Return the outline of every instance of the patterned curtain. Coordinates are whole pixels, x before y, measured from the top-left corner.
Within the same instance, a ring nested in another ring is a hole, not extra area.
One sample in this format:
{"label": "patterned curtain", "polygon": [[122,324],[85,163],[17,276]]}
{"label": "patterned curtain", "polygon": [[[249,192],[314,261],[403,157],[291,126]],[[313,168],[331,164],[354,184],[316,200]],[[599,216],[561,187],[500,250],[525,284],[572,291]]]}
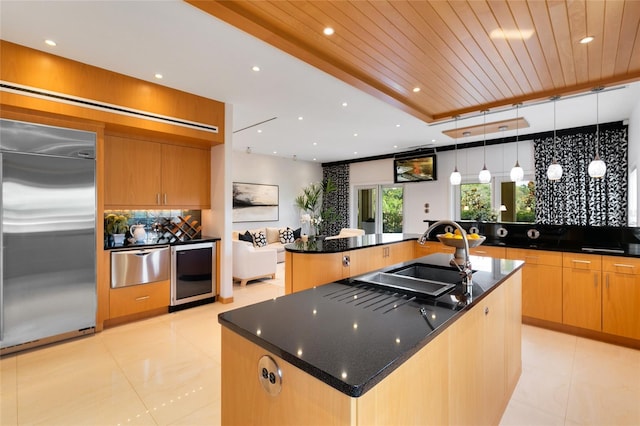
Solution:
{"label": "patterned curtain", "polygon": [[349,227],[349,164],[325,167],[323,167],[323,181],[330,179],[336,184],[337,190],[327,195],[323,200],[323,210],[332,207],[337,214],[337,220],[325,227],[327,235],[337,235],[342,228]]}
{"label": "patterned curtain", "polygon": [[555,147],[556,159],[563,169],[562,179],[556,181],[549,181],[545,173],[554,156],[553,138],[534,139],[535,178],[536,184],[536,222],[542,224],[560,224],[598,226],[627,226],[627,197],[628,151],[627,126],[603,129],[601,125],[600,131],[599,154],[607,168],[605,176],[599,179],[590,178],[587,171],[589,164],[595,156],[596,146],[596,135],[595,131],[558,136]]}

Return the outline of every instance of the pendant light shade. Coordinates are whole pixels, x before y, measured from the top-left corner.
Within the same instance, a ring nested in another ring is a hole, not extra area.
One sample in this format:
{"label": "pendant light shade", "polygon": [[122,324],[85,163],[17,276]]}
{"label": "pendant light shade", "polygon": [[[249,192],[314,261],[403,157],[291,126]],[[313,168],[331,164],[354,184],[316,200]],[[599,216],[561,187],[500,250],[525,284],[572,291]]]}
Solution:
{"label": "pendant light shade", "polygon": [[484,162],[483,167],[479,174],[479,179],[480,183],[484,183],[485,184],[491,182],[491,175],[490,171],[486,168],[486,114],[487,110],[484,110],[483,113],[484,118],[483,121],[483,132],[484,136],[483,141],[483,152]]}
{"label": "pendant light shade", "polygon": [[450,181],[451,185],[455,186],[460,185],[461,181],[461,175],[458,170],[457,167],[457,126],[458,116],[455,116],[455,131],[456,129],[455,136],[455,165],[454,170],[451,174],[450,177]]}
{"label": "pendant light shade", "polygon": [[596,130],[596,151],[594,160],[592,160],[588,167],[588,173],[590,177],[595,178],[601,178],[605,175],[606,171],[606,165],[603,160],[600,159],[599,152],[599,91],[603,89],[600,87],[593,90],[596,91],[596,121],[597,125]]}
{"label": "pendant light shade", "polygon": [[486,168],[486,165],[485,165],[479,174],[479,179],[480,183],[489,183],[491,180],[491,175],[490,171]]}
{"label": "pendant light shade", "polygon": [[519,118],[518,113],[519,105],[521,104],[516,104],[516,162],[514,166],[510,172],[510,180],[514,182],[518,182],[523,180],[524,176],[524,172],[523,168],[519,164],[519,136],[518,132],[519,130],[518,123]]}
{"label": "pendant light shade", "polygon": [[456,186],[461,184],[461,175],[459,171],[457,169],[457,167],[456,167],[450,176],[450,184]]}
{"label": "pendant light shade", "polygon": [[553,181],[561,179],[563,173],[562,166],[557,162],[556,157],[556,103],[558,96],[553,97],[554,107],[554,122],[553,145],[553,157],[552,162],[549,166],[547,170],[547,175],[548,179]]}

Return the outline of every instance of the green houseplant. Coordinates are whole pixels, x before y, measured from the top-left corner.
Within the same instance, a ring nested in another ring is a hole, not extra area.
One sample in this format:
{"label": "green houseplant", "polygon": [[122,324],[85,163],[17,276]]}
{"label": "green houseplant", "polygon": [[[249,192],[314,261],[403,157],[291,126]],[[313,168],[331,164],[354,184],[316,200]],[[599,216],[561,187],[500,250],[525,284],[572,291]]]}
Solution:
{"label": "green houseplant", "polygon": [[302,193],[295,200],[295,204],[302,211],[301,221],[304,223],[309,223],[309,235],[315,235],[318,233],[322,234],[326,228],[327,225],[333,222],[337,219],[337,215],[333,207],[322,209],[323,198],[327,195],[337,190],[337,186],[330,177],[322,182],[315,182],[302,189]]}

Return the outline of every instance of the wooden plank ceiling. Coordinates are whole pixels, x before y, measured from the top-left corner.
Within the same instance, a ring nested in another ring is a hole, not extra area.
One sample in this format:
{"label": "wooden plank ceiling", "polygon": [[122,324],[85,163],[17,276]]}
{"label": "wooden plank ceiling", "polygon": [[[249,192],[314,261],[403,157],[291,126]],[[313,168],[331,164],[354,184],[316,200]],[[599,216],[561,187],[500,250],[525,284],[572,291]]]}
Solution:
{"label": "wooden plank ceiling", "polygon": [[[640,0],[597,0],[547,1],[541,0],[397,1],[246,1],[185,0],[206,12],[288,53],[425,121],[430,122],[516,103],[585,91],[600,86],[609,86],[640,79]],[[332,36],[323,35],[323,29],[328,26],[336,30]],[[586,36],[595,37],[589,45],[579,43]]]}

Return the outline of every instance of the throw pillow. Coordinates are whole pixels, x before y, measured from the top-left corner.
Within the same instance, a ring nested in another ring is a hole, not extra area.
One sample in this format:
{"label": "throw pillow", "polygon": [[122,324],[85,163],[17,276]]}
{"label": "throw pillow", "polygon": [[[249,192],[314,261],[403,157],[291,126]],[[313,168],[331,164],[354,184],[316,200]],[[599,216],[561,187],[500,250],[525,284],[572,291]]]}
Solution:
{"label": "throw pillow", "polygon": [[279,242],[279,229],[274,227],[266,227],[266,234],[267,242],[268,244],[273,243],[275,243]]}
{"label": "throw pillow", "polygon": [[238,238],[239,240],[253,243],[253,238],[250,232],[248,230],[244,233],[239,233]]}
{"label": "throw pillow", "polygon": [[257,247],[263,247],[267,245],[267,241],[265,233],[262,231],[258,231],[260,232],[253,233],[253,237],[254,245]]}
{"label": "throw pillow", "polygon": [[292,229],[288,228],[286,229],[281,229],[279,232],[279,237],[280,243],[285,244],[293,243],[295,240],[294,236],[294,232]]}
{"label": "throw pillow", "polygon": [[299,239],[301,236],[301,228],[299,228],[293,231],[294,237],[294,239]]}

